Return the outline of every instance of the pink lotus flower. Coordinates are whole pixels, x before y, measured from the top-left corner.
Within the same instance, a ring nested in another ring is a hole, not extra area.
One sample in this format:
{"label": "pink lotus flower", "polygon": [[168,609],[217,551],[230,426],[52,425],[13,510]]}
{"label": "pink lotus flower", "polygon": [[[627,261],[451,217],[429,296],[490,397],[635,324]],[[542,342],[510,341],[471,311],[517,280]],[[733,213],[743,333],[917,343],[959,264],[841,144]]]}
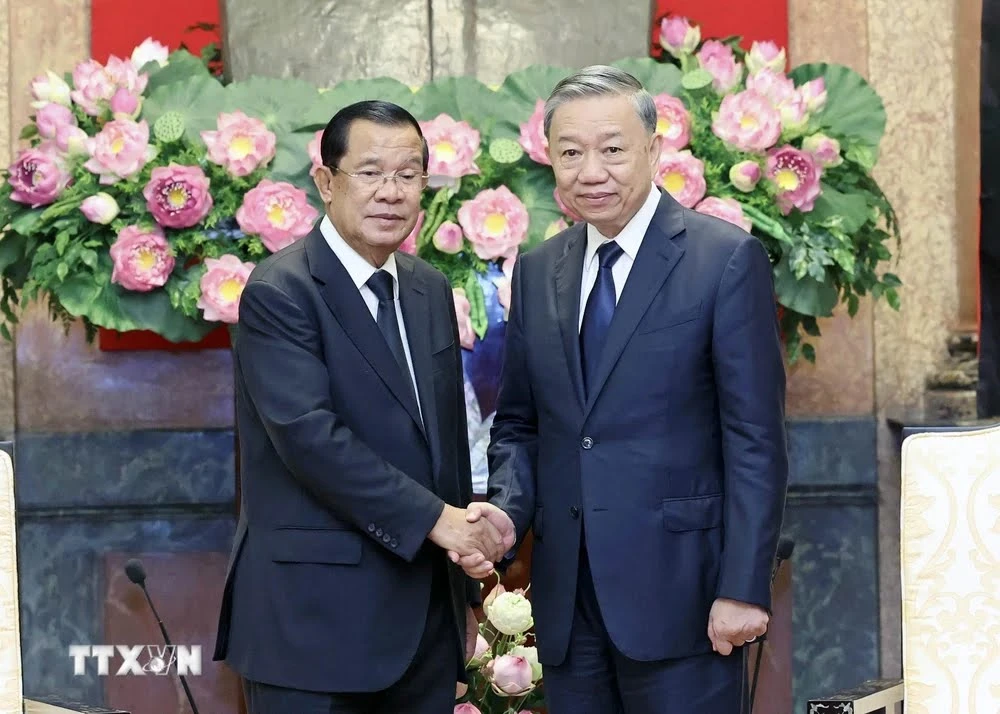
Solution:
{"label": "pink lotus flower", "polygon": [[71,94],[72,100],[83,109],[86,114],[97,117],[102,111],[102,103],[109,102],[117,88],[115,83],[102,65],[93,58],[77,64],[73,71],[73,84],[74,88]]}
{"label": "pink lotus flower", "polygon": [[662,47],[675,57],[679,58],[694,51],[701,39],[700,28],[690,24],[687,18],[676,16],[668,16],[661,21],[660,32],[660,43]]}
{"label": "pink lotus flower", "polygon": [[784,49],[777,46],[773,41],[754,41],[746,58],[746,64],[751,75],[766,69],[771,71],[783,73],[786,65],[786,54]]}
{"label": "pink lotus flower", "polygon": [[548,141],[544,133],[544,100],[538,98],[533,112],[528,121],[520,125],[520,132],[519,143],[531,159],[538,163],[545,165],[552,165],[548,155]]}
{"label": "pink lotus flower", "polygon": [[168,47],[148,36],[140,45],[135,47],[131,55],[130,59],[136,70],[140,70],[147,64],[151,62],[156,62],[160,67],[164,67],[168,63],[169,51]]}
{"label": "pink lotus flower", "polygon": [[167,282],[175,265],[175,261],[168,243],[160,228],[144,229],[134,224],[123,229],[110,249],[110,254],[114,265],[111,281],[128,290],[146,292],[162,286]]}
{"label": "pink lotus flower", "polygon": [[71,90],[68,84],[59,76],[50,70],[44,75],[37,76],[31,83],[31,92],[34,100],[31,104],[32,108],[39,109],[50,103],[55,103],[69,107],[71,103]]}
{"label": "pink lotus flower", "polygon": [[454,714],[482,714],[480,709],[471,703],[466,702],[455,705]]}
{"label": "pink lotus flower", "polygon": [[701,68],[709,72],[713,77],[713,87],[719,94],[725,94],[738,85],[742,78],[743,66],[736,59],[733,51],[730,46],[716,40],[707,40],[696,54]]}
{"label": "pink lotus flower", "polygon": [[488,642],[481,634],[477,634],[477,639],[471,662],[480,661],[489,651],[490,647]]}
{"label": "pink lotus flower", "polygon": [[819,165],[823,167],[830,167],[839,165],[844,161],[840,154],[840,145],[838,141],[821,133],[817,133],[809,136],[804,139],[802,148],[805,152],[810,153]]}
{"label": "pink lotus flower", "polygon": [[464,238],[461,227],[455,223],[450,221],[446,221],[439,226],[434,235],[432,240],[435,247],[442,252],[449,254],[456,254],[461,251],[464,242]]}
{"label": "pink lotus flower", "polygon": [[201,131],[201,137],[207,146],[209,160],[225,169],[231,176],[238,177],[247,176],[259,167],[266,164],[274,157],[276,148],[276,135],[267,129],[266,125],[258,119],[249,117],[240,110],[229,114],[220,114],[217,120],[217,131]]}
{"label": "pink lotus flower", "polygon": [[816,199],[820,194],[820,170],[809,153],[796,149],[789,144],[769,152],[767,160],[767,175],[777,188],[776,202],[783,215],[788,215],[793,207],[803,212],[812,211]]}
{"label": "pink lotus flower", "polygon": [[694,208],[699,213],[714,216],[727,221],[750,233],[752,222],[744,216],[740,203],[731,198],[707,197]]}
{"label": "pink lotus flower", "polygon": [[323,130],[319,130],[315,132],[313,139],[309,143],[307,147],[307,152],[311,162],[310,177],[314,176],[318,168],[323,165],[321,151],[321,145]]}
{"label": "pink lotus flower", "polygon": [[244,233],[250,235],[258,235],[266,248],[274,253],[310,233],[319,215],[318,211],[309,204],[307,194],[302,190],[286,182],[275,182],[265,179],[245,195],[243,203],[236,213],[237,222]]}
{"label": "pink lotus flower", "polygon": [[201,295],[196,306],[203,311],[203,318],[207,321],[217,321],[235,325],[238,321],[240,296],[255,265],[249,262],[241,262],[235,255],[226,254],[217,259],[209,258],[205,260],[206,270],[200,281]]}
{"label": "pink lotus flower", "polygon": [[463,203],[458,212],[458,221],[478,257],[487,260],[491,260],[514,253],[517,248],[527,237],[529,218],[526,206],[504,185],[496,189],[487,189],[482,191],[474,198]]}
{"label": "pink lotus flower", "polygon": [[704,163],[692,155],[690,151],[685,150],[677,152],[666,151],[661,153],[656,179],[658,184],[662,185],[681,205],[691,208],[699,202],[706,192],[706,183],[704,177]]}
{"label": "pink lotus flower", "polygon": [[743,192],[752,192],[757,185],[762,175],[762,172],[759,164],[753,161],[745,160],[738,163],[731,167],[729,174],[730,181],[734,187]]}
{"label": "pink lotus flower", "polygon": [[114,184],[121,180],[130,178],[139,173],[156,154],[156,150],[149,144],[149,128],[145,120],[138,123],[131,120],[115,120],[107,123],[95,137],[88,139],[87,148],[91,158],[83,165],[87,170],[100,176],[100,183],[105,185]]}
{"label": "pink lotus flower", "polygon": [[407,238],[403,241],[397,250],[401,252],[413,255],[417,255],[417,246],[418,238],[423,226],[425,219],[425,211],[420,211],[414,226]]}
{"label": "pink lotus flower", "polygon": [[715,135],[738,150],[752,152],[761,152],[773,146],[781,135],[781,120],[780,113],[767,98],[753,91],[745,91],[725,96],[712,124],[712,130]]}
{"label": "pink lotus flower", "polygon": [[511,655],[502,655],[491,662],[491,679],[494,690],[499,694],[513,696],[524,694],[532,688],[532,672],[530,663],[523,657]]}
{"label": "pink lotus flower", "polygon": [[564,219],[561,218],[550,223],[546,229],[543,236],[543,240],[547,240],[567,229],[569,226]]}
{"label": "pink lotus flower", "polygon": [[89,137],[85,131],[74,125],[63,125],[58,128],[56,139],[56,144],[59,151],[71,156],[80,156],[88,154],[88,145]]}
{"label": "pink lotus flower", "polygon": [[809,120],[809,116],[804,99],[797,91],[792,97],[782,102],[778,107],[782,122],[783,132],[786,137],[792,137],[800,135],[806,128]]}
{"label": "pink lotus flower", "polygon": [[8,182],[12,189],[10,199],[16,202],[28,205],[33,208],[53,203],[70,181],[71,177],[59,157],[38,149],[27,149],[20,152],[8,170],[9,174]]}
{"label": "pink lotus flower", "polygon": [[799,92],[806,104],[807,110],[811,113],[815,113],[821,110],[825,106],[827,99],[827,92],[825,86],[825,81],[823,77],[819,77],[804,84],[799,88]]}
{"label": "pink lotus flower", "polygon": [[656,132],[662,136],[662,145],[665,149],[672,150],[682,149],[690,142],[690,115],[681,100],[668,94],[660,94],[653,97],[657,112],[657,123]]}
{"label": "pink lotus flower", "polygon": [[141,96],[145,90],[148,82],[148,75],[142,73],[132,64],[131,60],[124,60],[112,55],[105,66],[105,71],[116,88],[124,88],[131,94],[135,96]]}
{"label": "pink lotus flower", "polygon": [[110,108],[114,119],[133,119],[139,115],[142,102],[141,96],[133,94],[124,88],[119,88],[110,100]]}
{"label": "pink lotus flower", "polygon": [[572,210],[563,200],[559,191],[558,186],[553,192],[554,199],[560,211],[567,217],[575,223],[580,221],[581,217]]}
{"label": "pink lotus flower", "polygon": [[471,305],[464,290],[460,288],[453,288],[453,297],[456,313],[459,332],[459,338],[461,347],[465,349],[472,350],[474,346],[476,338],[476,334],[471,319]]}
{"label": "pink lotus flower", "polygon": [[172,163],[165,167],[157,167],[152,170],[150,179],[143,191],[147,208],[160,226],[172,228],[188,228],[196,225],[208,215],[214,204],[209,188],[211,182],[199,166],[183,166]]}
{"label": "pink lotus flower", "polygon": [[80,208],[86,219],[91,222],[103,225],[107,225],[119,214],[120,210],[119,205],[112,196],[104,192],[99,192],[86,198],[82,203]]}
{"label": "pink lotus flower", "polygon": [[431,177],[430,186],[438,186],[449,184],[455,185],[462,176],[479,174],[480,171],[474,160],[480,148],[480,133],[464,121],[456,121],[445,114],[440,114],[430,122],[420,122],[421,129],[428,144],[429,152],[429,163],[428,172]]}
{"label": "pink lotus flower", "polygon": [[36,113],[35,120],[39,135],[46,139],[54,139],[62,127],[76,126],[76,119],[71,110],[65,106],[55,103],[48,103]]}
{"label": "pink lotus flower", "polygon": [[784,75],[767,69],[763,69],[755,74],[748,76],[746,84],[747,90],[753,91],[769,99],[775,107],[779,107],[784,103],[795,100],[799,95],[792,80]]}

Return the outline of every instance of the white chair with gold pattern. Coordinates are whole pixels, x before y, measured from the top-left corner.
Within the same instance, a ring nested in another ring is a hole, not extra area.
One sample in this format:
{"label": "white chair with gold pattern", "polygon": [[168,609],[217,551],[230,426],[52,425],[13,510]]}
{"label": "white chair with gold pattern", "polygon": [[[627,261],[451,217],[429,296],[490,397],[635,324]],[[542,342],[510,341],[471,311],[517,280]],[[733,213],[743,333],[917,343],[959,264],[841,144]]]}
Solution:
{"label": "white chair with gold pattern", "polygon": [[855,692],[809,702],[809,714],[866,714],[905,700],[906,714],[998,714],[1000,710],[1000,426],[982,427],[950,427],[906,436],[902,446],[901,545],[903,681],[868,682]]}

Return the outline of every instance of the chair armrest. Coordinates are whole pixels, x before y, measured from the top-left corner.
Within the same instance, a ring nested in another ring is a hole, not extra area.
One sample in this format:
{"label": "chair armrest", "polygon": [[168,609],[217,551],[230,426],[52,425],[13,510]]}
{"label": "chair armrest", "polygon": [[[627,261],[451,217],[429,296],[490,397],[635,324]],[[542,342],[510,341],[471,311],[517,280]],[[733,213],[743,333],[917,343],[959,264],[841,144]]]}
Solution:
{"label": "chair armrest", "polygon": [[904,701],[904,685],[902,679],[889,679],[885,680],[868,680],[857,688],[840,692],[831,696],[808,700],[807,714],[870,714],[884,711],[891,714],[893,705]]}
{"label": "chair armrest", "polygon": [[47,696],[33,699],[24,699],[23,714],[131,714],[121,709],[86,705],[53,696]]}

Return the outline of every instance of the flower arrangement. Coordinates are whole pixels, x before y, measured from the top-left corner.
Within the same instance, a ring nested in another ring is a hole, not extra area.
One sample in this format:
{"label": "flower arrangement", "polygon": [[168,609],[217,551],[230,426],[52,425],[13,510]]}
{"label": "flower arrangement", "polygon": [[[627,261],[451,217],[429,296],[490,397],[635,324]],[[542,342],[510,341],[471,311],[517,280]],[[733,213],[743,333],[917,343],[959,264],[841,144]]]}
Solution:
{"label": "flower arrangement", "polygon": [[[300,81],[255,78],[223,84],[201,61],[182,50],[171,53],[150,39],[126,59],[81,62],[66,78],[49,72],[31,83],[35,114],[20,136],[27,144],[0,178],[0,306],[6,338],[22,303],[45,297],[55,317],[122,331],[146,328],[174,342],[200,339],[217,325],[236,322],[243,283],[257,261],[306,235],[322,210],[310,177],[319,160],[319,133],[336,110],[358,99],[377,97],[405,106],[420,120],[430,148],[430,182],[417,225],[401,249],[419,255],[447,274],[453,286],[463,348],[494,353],[504,327],[516,254],[558,233],[579,218],[568,211],[557,194],[542,129],[542,101],[570,68],[535,66],[512,74],[496,88],[467,77],[444,78],[414,90],[391,79],[352,80],[321,90]],[[899,232],[891,206],[871,175],[885,123],[883,103],[863,78],[844,66],[811,63],[785,73],[785,50],[761,42],[744,53],[736,38],[702,41],[699,28],[683,18],[667,17],[661,21],[662,61],[636,57],[615,63],[641,80],[655,98],[664,148],[656,180],[683,205],[737,224],[760,238],[770,254],[789,359],[816,357],[805,337],[819,335],[818,321],[843,301],[853,316],[862,296],[884,297],[897,308],[899,279],[880,268]],[[499,371],[492,358],[468,370]],[[493,396],[479,391],[484,416]]]}
{"label": "flower arrangement", "polygon": [[508,591],[498,582],[482,603],[486,621],[480,624],[475,652],[467,665],[470,684],[455,706],[454,714],[531,714],[543,705],[542,684],[542,668],[538,661],[536,648],[527,644],[533,636],[530,630],[533,626],[532,609],[525,590]]}

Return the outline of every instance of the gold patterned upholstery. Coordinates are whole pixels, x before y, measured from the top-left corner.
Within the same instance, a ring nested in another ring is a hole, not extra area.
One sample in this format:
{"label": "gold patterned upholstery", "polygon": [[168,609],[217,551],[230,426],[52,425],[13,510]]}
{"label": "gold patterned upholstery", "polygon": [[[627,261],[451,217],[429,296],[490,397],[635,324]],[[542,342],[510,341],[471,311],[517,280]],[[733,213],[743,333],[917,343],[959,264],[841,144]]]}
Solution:
{"label": "gold patterned upholstery", "polygon": [[18,592],[17,583],[15,511],[12,457],[4,451],[0,450],[0,712],[20,712],[22,707],[22,676],[20,650]]}
{"label": "gold patterned upholstery", "polygon": [[901,543],[903,654],[906,714],[997,714],[1000,710],[1000,426],[974,431],[921,433],[906,438],[902,451]]}

